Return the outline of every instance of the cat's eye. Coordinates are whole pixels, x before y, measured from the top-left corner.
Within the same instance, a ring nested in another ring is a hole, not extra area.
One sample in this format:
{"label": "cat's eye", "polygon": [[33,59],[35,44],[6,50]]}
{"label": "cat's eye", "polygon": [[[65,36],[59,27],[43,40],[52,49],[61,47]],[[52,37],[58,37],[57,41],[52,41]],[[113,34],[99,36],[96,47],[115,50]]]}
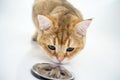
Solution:
{"label": "cat's eye", "polygon": [[73,51],[75,49],[71,47],[69,47],[69,49],[68,47],[66,51],[69,52]]}
{"label": "cat's eye", "polygon": [[52,50],[53,50],[57,49],[52,45],[48,45],[48,48]]}

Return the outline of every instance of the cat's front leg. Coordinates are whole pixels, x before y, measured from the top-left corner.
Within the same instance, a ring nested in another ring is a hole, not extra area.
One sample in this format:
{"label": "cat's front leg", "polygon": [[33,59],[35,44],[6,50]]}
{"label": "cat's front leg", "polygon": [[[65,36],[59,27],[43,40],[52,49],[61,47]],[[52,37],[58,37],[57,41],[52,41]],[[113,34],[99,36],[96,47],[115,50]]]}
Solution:
{"label": "cat's front leg", "polygon": [[33,34],[32,39],[33,41],[37,41],[38,32],[37,31]]}

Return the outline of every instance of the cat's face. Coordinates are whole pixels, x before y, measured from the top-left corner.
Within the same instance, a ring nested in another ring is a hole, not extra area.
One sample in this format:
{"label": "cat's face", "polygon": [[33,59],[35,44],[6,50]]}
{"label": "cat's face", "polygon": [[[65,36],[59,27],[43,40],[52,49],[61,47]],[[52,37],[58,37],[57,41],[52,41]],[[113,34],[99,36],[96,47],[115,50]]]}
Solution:
{"label": "cat's face", "polygon": [[[71,19],[71,17],[64,18],[58,19],[60,20],[53,18],[47,17],[39,15],[38,17],[40,28],[42,32],[42,35],[39,35],[38,33],[38,42],[46,52],[51,59],[55,62],[60,63],[68,61],[76,55],[80,51],[84,48],[85,41],[86,27],[88,26],[91,21],[90,20],[84,21],[82,22],[84,23],[79,23],[80,21],[75,19]],[[84,26],[85,28],[81,28]]]}

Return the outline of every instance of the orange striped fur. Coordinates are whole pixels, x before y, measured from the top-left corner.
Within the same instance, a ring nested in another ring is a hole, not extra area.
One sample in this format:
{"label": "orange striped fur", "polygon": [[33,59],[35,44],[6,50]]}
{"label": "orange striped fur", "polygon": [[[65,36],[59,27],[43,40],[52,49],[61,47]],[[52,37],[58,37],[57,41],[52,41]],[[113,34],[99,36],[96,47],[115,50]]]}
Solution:
{"label": "orange striped fur", "polygon": [[[33,39],[36,39],[37,41],[42,47],[49,56],[50,58],[55,60],[56,63],[57,61],[58,58],[66,60],[70,60],[71,59],[80,51],[84,48],[85,34],[84,36],[77,34],[76,29],[76,24],[82,21],[83,21],[83,19],[81,13],[68,2],[65,0],[35,0],[33,7],[32,18],[33,16],[33,21],[36,27],[36,32],[34,36],[33,35]],[[49,29],[45,31],[44,30],[40,30],[38,21],[37,16],[39,15],[43,15],[48,18],[48,19],[52,21],[52,23]],[[54,45],[56,49],[57,50],[50,50],[48,47],[48,45]],[[68,52],[65,50],[69,47],[73,47],[74,49],[73,51],[69,52]]]}

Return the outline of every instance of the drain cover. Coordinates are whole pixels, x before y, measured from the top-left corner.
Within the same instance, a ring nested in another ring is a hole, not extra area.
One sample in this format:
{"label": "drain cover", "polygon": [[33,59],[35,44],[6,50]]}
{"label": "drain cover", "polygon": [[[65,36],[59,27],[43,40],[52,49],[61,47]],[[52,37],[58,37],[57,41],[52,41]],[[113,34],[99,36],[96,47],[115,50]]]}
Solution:
{"label": "drain cover", "polygon": [[68,71],[68,70],[63,67],[60,66],[47,63],[37,63],[39,64],[35,64],[32,68],[31,71],[34,76],[42,80],[74,80],[73,74]]}

